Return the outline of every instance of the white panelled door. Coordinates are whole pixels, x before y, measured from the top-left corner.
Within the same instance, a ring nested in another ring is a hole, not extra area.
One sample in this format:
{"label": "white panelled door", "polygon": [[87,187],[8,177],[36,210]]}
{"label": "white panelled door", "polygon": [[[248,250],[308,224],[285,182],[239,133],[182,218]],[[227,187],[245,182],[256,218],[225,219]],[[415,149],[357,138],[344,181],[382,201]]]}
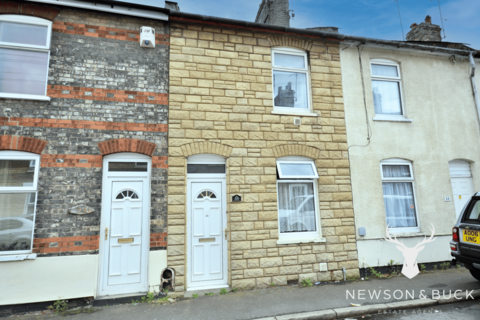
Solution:
{"label": "white panelled door", "polygon": [[137,283],[141,283],[141,272],[142,222],[142,202],[143,198],[142,187],[142,182],[135,182],[131,181],[127,182],[112,181],[112,197],[109,244],[108,283],[109,286]]}
{"label": "white panelled door", "polygon": [[472,179],[471,177],[469,178],[451,178],[452,187],[455,209],[457,219],[461,211],[466,204],[474,193]]}
{"label": "white panelled door", "polygon": [[454,160],[449,162],[449,167],[453,194],[456,216],[458,218],[461,211],[466,204],[474,193],[473,186],[472,176],[469,162],[461,160]]}
{"label": "white panelled door", "polygon": [[191,222],[190,226],[191,252],[191,267],[192,269],[190,273],[192,285],[203,284],[217,280],[221,281],[225,278],[224,269],[223,253],[224,245],[224,218],[222,187],[222,182],[191,182]]}
{"label": "white panelled door", "polygon": [[102,205],[99,256],[99,279],[98,296],[105,296],[132,294],[142,294],[148,291],[147,264],[148,266],[150,205],[150,184],[151,158],[143,155],[131,153],[119,153],[104,157],[103,170]]}

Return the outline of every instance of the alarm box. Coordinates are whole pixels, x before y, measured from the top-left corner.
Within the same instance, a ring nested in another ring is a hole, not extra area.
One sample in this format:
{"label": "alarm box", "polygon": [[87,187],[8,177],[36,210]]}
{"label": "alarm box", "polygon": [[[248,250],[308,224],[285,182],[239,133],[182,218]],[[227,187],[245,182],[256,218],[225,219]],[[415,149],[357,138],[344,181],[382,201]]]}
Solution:
{"label": "alarm box", "polygon": [[141,26],[140,35],[140,46],[142,47],[151,48],[155,48],[155,29],[154,29],[150,27],[144,27],[146,26],[142,27]]}

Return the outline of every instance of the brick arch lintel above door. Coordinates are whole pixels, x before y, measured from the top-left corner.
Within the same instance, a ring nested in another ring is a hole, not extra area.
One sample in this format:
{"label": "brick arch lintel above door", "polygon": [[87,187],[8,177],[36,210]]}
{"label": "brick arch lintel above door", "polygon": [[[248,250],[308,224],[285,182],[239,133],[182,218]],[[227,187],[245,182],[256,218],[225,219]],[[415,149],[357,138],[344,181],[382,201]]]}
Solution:
{"label": "brick arch lintel above door", "polygon": [[113,139],[98,143],[99,150],[103,156],[115,153],[126,152],[132,152],[152,156],[156,147],[156,144],[142,140],[134,139]]}

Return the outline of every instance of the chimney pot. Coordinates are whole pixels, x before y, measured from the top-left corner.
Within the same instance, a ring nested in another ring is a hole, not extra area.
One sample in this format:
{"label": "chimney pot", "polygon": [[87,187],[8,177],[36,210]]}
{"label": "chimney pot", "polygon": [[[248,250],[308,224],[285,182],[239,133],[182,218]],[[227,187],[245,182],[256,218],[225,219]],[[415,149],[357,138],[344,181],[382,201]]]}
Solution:
{"label": "chimney pot", "polygon": [[418,24],[417,23],[413,23],[410,27],[410,28],[414,28],[418,26]]}
{"label": "chimney pot", "polygon": [[425,22],[431,24],[432,23],[431,18],[428,14],[425,19]]}

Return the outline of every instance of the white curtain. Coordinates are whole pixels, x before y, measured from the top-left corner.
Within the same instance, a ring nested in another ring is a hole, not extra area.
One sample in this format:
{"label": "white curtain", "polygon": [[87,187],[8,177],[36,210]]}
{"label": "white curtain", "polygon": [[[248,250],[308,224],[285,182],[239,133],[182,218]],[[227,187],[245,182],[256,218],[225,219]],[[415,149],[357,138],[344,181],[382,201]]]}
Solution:
{"label": "white curtain", "polygon": [[399,83],[395,81],[385,81],[373,80],[372,83],[374,102],[375,114],[402,115],[400,96]]}
{"label": "white curtain", "polygon": [[398,77],[398,73],[397,68],[396,66],[380,65],[376,64],[372,64],[372,74],[375,76],[383,76],[394,77]]}
{"label": "white curtain", "polygon": [[313,190],[313,183],[278,183],[278,190],[280,233],[299,232],[309,232],[316,231],[315,204]]}
{"label": "white curtain", "polygon": [[[392,228],[407,227],[416,227],[417,225],[413,192],[413,187],[412,182],[383,182],[383,190],[385,206],[386,209],[387,223]],[[405,178],[411,176],[409,166],[405,165],[397,166],[384,165],[382,169],[384,177],[390,177]]]}

